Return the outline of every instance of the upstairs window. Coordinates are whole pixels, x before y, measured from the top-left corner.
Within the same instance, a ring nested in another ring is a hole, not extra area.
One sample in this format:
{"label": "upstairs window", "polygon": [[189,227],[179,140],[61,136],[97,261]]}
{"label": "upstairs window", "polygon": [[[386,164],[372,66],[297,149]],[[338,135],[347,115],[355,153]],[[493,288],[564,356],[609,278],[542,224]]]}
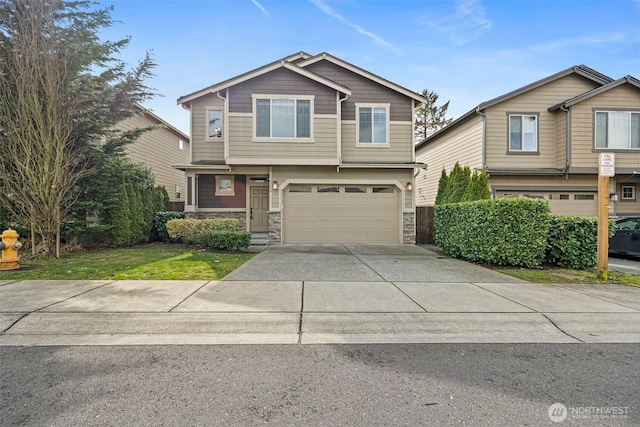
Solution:
{"label": "upstairs window", "polygon": [[254,96],[254,101],[255,121],[254,126],[255,132],[254,136],[259,139],[267,138],[272,139],[288,138],[310,140],[312,133],[312,97],[295,98]]}
{"label": "upstairs window", "polygon": [[595,137],[595,149],[640,149],[640,112],[620,111],[595,111],[595,129],[594,133]]}
{"label": "upstairs window", "polygon": [[522,153],[534,153],[538,151],[538,116],[529,114],[509,114],[509,152]]}
{"label": "upstairs window", "polygon": [[218,139],[222,138],[223,134],[223,115],[221,110],[208,109],[207,112],[208,127],[207,134],[207,139],[212,140]]}
{"label": "upstairs window", "polygon": [[389,145],[389,105],[378,105],[356,104],[357,116],[357,145],[368,145],[372,144]]}

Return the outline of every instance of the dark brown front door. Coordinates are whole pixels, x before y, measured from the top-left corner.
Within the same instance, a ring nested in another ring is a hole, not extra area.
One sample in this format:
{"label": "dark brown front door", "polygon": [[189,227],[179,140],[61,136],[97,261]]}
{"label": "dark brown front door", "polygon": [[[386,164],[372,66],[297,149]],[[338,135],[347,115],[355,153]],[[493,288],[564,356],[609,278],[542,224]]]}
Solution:
{"label": "dark brown front door", "polygon": [[268,232],[268,216],[269,194],[268,187],[251,187],[251,216],[250,231],[255,232]]}

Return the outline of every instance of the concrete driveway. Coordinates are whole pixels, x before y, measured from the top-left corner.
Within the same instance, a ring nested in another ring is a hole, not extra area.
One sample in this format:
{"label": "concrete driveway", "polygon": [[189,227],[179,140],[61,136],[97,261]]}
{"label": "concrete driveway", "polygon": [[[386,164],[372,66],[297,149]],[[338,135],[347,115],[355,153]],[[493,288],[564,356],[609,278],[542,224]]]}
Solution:
{"label": "concrete driveway", "polygon": [[444,256],[422,247],[413,245],[384,245],[380,244],[362,245],[324,244],[326,245],[281,245],[268,247],[250,261],[224,278],[225,281],[266,280],[344,282],[418,282],[441,283],[486,282],[496,283],[519,281],[512,277],[466,262]]}

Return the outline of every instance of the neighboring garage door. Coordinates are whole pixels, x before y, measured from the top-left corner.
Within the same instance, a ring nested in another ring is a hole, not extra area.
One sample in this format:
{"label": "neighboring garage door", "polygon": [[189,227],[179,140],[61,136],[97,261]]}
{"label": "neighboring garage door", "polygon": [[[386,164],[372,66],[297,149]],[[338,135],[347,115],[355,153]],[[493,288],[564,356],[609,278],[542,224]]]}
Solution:
{"label": "neighboring garage door", "polygon": [[548,199],[551,213],[558,215],[589,216],[597,216],[597,193],[588,191],[579,192],[571,191],[540,191],[536,192],[500,191],[496,191],[496,198],[512,198],[525,197],[537,199]]}
{"label": "neighboring garage door", "polygon": [[400,193],[395,186],[389,185],[292,185],[285,189],[283,207],[283,243],[400,243]]}

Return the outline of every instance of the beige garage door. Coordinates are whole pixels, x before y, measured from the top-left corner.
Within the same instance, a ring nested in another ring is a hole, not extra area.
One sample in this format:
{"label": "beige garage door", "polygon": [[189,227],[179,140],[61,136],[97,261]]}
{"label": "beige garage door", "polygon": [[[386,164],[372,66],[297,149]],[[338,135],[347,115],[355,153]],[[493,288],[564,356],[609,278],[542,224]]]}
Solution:
{"label": "beige garage door", "polygon": [[394,186],[388,185],[371,186],[349,185],[293,185],[284,190],[283,217],[283,243],[400,243],[400,193]]}

